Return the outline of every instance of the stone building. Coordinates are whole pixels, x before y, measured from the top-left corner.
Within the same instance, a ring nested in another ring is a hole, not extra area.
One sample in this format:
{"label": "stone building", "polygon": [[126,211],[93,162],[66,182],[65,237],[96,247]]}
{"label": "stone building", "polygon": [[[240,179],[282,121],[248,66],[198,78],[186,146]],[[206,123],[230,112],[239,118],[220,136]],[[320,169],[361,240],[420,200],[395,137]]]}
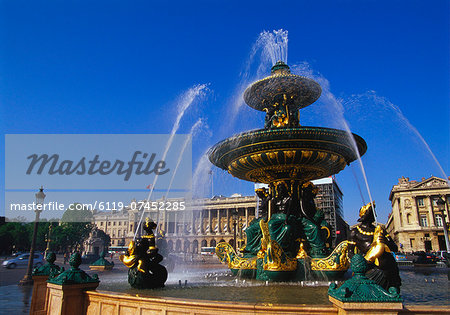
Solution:
{"label": "stone building", "polygon": [[[159,213],[160,229],[165,236],[170,251],[192,253],[200,253],[201,247],[215,247],[217,243],[224,241],[234,245],[234,223],[236,223],[236,237],[238,241],[244,238],[244,230],[255,217],[256,196],[242,196],[237,194],[230,197],[217,196],[210,199],[197,199],[190,202],[180,199],[155,200],[156,206],[165,206]],[[111,236],[111,247],[127,246],[134,236],[142,212],[140,210],[145,208],[144,217],[149,217],[156,222],[158,215],[157,207],[152,207],[152,201],[149,207],[141,207],[147,202],[133,200],[130,204],[119,211],[112,213],[101,212],[94,214],[94,224]],[[142,234],[142,225],[137,234]]]}
{"label": "stone building", "polygon": [[446,250],[443,226],[443,218],[442,214],[438,209],[437,201],[441,198],[445,201],[445,205],[444,216],[448,227],[449,215],[450,189],[446,180],[433,176],[427,179],[424,178],[420,181],[410,180],[404,177],[400,178],[397,185],[394,185],[389,196],[392,206],[392,211],[389,216],[386,226],[387,231],[404,252],[421,251],[429,251]]}

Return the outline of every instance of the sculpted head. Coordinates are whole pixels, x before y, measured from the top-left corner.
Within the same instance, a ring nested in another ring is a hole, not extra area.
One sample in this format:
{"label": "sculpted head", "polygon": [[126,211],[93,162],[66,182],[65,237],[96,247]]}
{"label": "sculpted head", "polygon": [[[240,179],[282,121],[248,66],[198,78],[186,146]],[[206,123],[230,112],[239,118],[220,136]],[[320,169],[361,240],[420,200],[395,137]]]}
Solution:
{"label": "sculpted head", "polygon": [[364,206],[360,208],[359,215],[360,218],[357,220],[360,222],[366,222],[370,223],[375,221],[374,210],[375,206],[375,202],[371,203],[370,202]]}

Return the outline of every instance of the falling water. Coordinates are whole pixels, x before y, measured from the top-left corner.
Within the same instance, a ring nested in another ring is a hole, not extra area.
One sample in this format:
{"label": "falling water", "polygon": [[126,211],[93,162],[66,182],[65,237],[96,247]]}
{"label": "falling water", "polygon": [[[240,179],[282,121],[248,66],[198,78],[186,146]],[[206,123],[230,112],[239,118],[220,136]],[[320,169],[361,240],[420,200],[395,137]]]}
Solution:
{"label": "falling water", "polygon": [[[258,113],[251,109],[246,112],[243,108],[245,104],[243,98],[243,94],[246,88],[253,82],[266,76],[272,66],[280,59],[287,63],[288,34],[288,30],[278,29],[280,30],[266,31],[261,32],[251,48],[247,58],[245,61],[241,72],[239,81],[225,107],[226,113],[224,116],[226,120],[222,123],[217,135],[230,136],[230,130],[235,129],[236,122],[245,121],[247,127],[253,123],[259,127],[263,118]],[[201,157],[195,169],[193,183],[193,192],[198,196],[205,196],[204,186],[210,179],[211,165],[205,152]],[[241,119],[236,119],[239,114]]]}
{"label": "falling water", "polygon": [[[182,118],[187,110],[192,104],[197,97],[204,96],[207,89],[208,84],[199,84],[201,85],[196,85],[186,91],[182,96],[178,106],[178,113],[175,122],[173,126],[167,143],[166,144],[163,155],[162,156],[162,160],[165,160],[167,153],[170,148],[176,133],[179,128],[180,122]],[[158,175],[156,175],[152,184],[150,188],[150,191],[146,201],[148,203],[151,197],[158,179]],[[134,235],[134,239],[135,239],[140,228],[140,227],[145,211],[143,208],[141,216]],[[159,210],[157,216],[159,221]]]}
{"label": "falling water", "polygon": [[420,141],[424,146],[429,154],[432,158],[439,169],[443,177],[447,182],[450,187],[450,182],[448,177],[445,172],[435,155],[426,141],[417,129],[411,123],[404,115],[400,108],[396,105],[391,102],[384,97],[379,97],[374,91],[370,91],[361,95],[353,96],[354,98],[358,98],[365,97],[373,100],[377,105],[381,105],[385,109],[393,111],[404,126],[406,126]]}
{"label": "falling water", "polygon": [[271,32],[267,31],[263,31],[259,36],[255,44],[255,49],[261,47],[263,50],[263,55],[270,57],[271,64],[274,65],[278,61],[282,61],[287,64],[288,48],[288,30],[278,29],[280,30],[274,30]]}
{"label": "falling water", "polygon": [[205,195],[205,190],[209,185],[204,184],[209,182],[209,178],[212,167],[212,165],[209,160],[208,155],[209,149],[202,154],[198,162],[193,175],[192,186],[193,196],[197,197],[201,197]]}
{"label": "falling water", "polygon": [[202,119],[200,117],[195,124],[192,127],[190,131],[189,135],[184,142],[181,150],[179,154],[179,159],[178,157],[177,163],[173,171],[172,176],[169,183],[164,199],[167,199],[169,193],[171,188],[177,171],[183,157],[184,152],[187,147],[187,146],[190,141],[195,135],[203,124],[204,124]]}
{"label": "falling water", "polygon": [[[229,114],[231,122],[234,122],[237,115],[244,104],[242,95],[249,84],[266,76],[270,69],[277,61],[281,60],[287,63],[288,47],[288,30],[278,29],[280,30],[266,31],[261,32],[251,49],[248,57],[244,65],[244,68],[240,75],[241,79],[231,99],[232,106]],[[256,72],[254,68],[256,63]],[[229,130],[228,124],[226,129]]]}
{"label": "falling water", "polygon": [[[339,121],[342,125],[347,133],[354,152],[357,156],[357,159],[363,176],[370,201],[373,205],[373,200],[363,162],[360,155],[356,142],[351,131],[348,123],[344,116],[344,108],[341,100],[335,97],[335,95],[331,92],[330,88],[330,84],[328,80],[320,74],[314,74],[310,66],[307,62],[300,63],[302,64],[292,66],[291,69],[292,70],[306,76],[311,77],[315,80],[321,85],[322,91],[321,97],[321,101],[334,108],[333,114],[337,115]],[[376,213],[374,207],[373,208],[375,219],[375,224],[377,219]]]}

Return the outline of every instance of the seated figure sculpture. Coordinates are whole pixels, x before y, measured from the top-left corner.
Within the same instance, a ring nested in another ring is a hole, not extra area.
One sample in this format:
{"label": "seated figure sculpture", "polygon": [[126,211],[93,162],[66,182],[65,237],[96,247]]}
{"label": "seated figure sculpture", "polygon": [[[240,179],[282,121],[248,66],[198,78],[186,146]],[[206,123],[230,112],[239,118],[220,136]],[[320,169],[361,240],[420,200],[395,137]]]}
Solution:
{"label": "seated figure sculpture", "polygon": [[259,214],[258,218],[251,221],[248,227],[245,231],[247,239],[247,243],[243,252],[244,257],[257,255],[261,248],[261,242],[262,234],[259,223],[262,220],[266,221],[268,216],[269,206],[272,197],[267,188],[260,188],[255,190],[256,194],[260,201],[258,210]]}
{"label": "seated figure sculpture", "polygon": [[158,252],[153,231],[156,227],[155,223],[147,218],[143,229],[147,233],[142,238],[130,242],[126,255],[122,255],[118,258],[129,268],[128,275],[128,281],[131,286],[138,289],[155,288],[163,287],[168,275],[165,267],[159,263],[164,259]]}
{"label": "seated figure sculpture", "polygon": [[[277,242],[286,254],[291,257],[295,257],[299,249],[299,246],[303,246],[312,257],[324,257],[329,254],[326,245],[326,240],[330,235],[328,223],[324,220],[324,216],[322,212],[317,210],[314,202],[314,198],[317,193],[317,189],[312,183],[308,183],[303,186],[299,192],[300,198],[290,190],[290,186],[286,181],[281,181],[272,189],[276,195],[272,196],[267,189],[260,189],[255,191],[260,199],[260,217],[253,220],[246,230],[247,244],[244,253],[244,258],[252,255],[256,255],[261,248],[261,241],[262,235],[259,222],[262,220],[267,221],[269,215],[268,228],[270,233],[271,239]],[[303,240],[300,245],[296,240]]]}
{"label": "seated figure sculpture", "polygon": [[351,230],[350,239],[353,243],[349,248],[350,252],[354,251],[363,254],[369,265],[366,275],[368,278],[373,280],[387,291],[391,287],[395,287],[399,292],[401,284],[401,279],[399,275],[399,269],[393,255],[389,252],[398,250],[397,246],[391,238],[380,225],[374,225],[375,219],[374,211],[375,203],[369,203],[360,209],[358,222],[360,222],[356,227]]}

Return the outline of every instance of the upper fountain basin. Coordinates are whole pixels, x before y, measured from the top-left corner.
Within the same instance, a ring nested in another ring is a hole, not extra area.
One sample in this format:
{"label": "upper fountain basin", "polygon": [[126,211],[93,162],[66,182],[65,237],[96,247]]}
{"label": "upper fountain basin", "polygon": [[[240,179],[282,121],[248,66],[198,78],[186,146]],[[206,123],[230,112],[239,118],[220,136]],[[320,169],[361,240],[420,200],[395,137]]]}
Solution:
{"label": "upper fountain basin", "polygon": [[306,107],[316,101],[321,96],[321,88],[319,84],[313,80],[302,76],[291,74],[288,66],[283,63],[279,62],[272,69],[272,74],[265,78],[255,82],[246,89],[243,96],[246,103],[253,108],[261,111],[276,103],[284,102],[292,109],[298,109]]}
{"label": "upper fountain basin", "polygon": [[[280,180],[297,180],[304,182],[333,175],[341,171],[347,165],[359,157],[353,148],[350,136],[344,131],[330,128],[310,127],[297,127],[295,128],[265,129],[249,131],[233,136],[218,143],[209,150],[209,160],[219,168],[226,170],[235,177],[249,181],[261,183],[270,183]],[[367,146],[364,140],[356,134],[352,134],[355,143],[361,156],[367,151]]]}

